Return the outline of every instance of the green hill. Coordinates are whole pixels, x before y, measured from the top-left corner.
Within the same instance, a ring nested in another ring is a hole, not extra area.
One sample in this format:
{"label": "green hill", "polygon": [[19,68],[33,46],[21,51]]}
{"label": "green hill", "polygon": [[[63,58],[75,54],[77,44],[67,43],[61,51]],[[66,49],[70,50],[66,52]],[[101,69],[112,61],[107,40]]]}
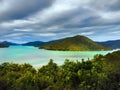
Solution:
{"label": "green hill", "polygon": [[54,50],[69,51],[88,51],[93,50],[91,51],[96,50],[106,50],[110,49],[102,45],[97,43],[86,37],[85,36],[77,35],[78,36],[70,37],[66,38],[54,41],[55,42],[48,43],[42,46],[40,46],[40,48],[50,50]]}

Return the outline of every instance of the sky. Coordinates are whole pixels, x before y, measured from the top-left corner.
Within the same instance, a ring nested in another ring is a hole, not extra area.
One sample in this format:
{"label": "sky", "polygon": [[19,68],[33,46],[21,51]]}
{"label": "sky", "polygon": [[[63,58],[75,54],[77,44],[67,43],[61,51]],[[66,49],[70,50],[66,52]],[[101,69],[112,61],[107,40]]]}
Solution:
{"label": "sky", "polygon": [[8,41],[12,42],[23,43],[31,41],[47,41],[54,40],[62,38],[69,37],[77,35],[82,35],[86,36],[95,41],[100,41],[115,40],[120,39],[120,0],[0,0],[0,41]]}

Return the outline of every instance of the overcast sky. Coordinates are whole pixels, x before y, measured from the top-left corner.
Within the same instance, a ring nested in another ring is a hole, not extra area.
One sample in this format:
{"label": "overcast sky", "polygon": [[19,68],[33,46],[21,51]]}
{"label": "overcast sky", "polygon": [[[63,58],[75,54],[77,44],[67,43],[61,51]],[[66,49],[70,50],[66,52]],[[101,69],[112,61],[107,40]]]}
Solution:
{"label": "overcast sky", "polygon": [[55,40],[61,38],[77,35],[83,35],[88,37],[95,41],[103,41],[120,39],[120,0],[0,0],[0,41],[8,41],[22,43],[30,41],[38,41],[36,40],[44,41]]}

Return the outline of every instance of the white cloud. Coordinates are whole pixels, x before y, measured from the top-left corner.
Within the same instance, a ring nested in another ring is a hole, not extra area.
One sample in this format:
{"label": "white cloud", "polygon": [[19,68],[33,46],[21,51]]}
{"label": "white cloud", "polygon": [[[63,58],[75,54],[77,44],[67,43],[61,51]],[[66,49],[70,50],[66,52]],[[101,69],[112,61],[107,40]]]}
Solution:
{"label": "white cloud", "polygon": [[120,31],[115,31],[111,32],[111,34],[119,34],[120,36]]}
{"label": "white cloud", "polygon": [[54,33],[41,33],[37,34],[34,34],[34,35],[46,37],[52,36],[56,36],[56,34]]}
{"label": "white cloud", "polygon": [[18,31],[29,32],[34,30],[31,29],[14,29],[14,31]]}
{"label": "white cloud", "polygon": [[4,37],[13,37],[23,35],[23,33],[14,33],[12,34],[4,35]]}
{"label": "white cloud", "polygon": [[80,33],[80,35],[91,35],[95,33],[93,32],[82,32],[84,33]]}
{"label": "white cloud", "polygon": [[22,19],[24,20],[15,20],[7,22],[4,22],[0,24],[0,26],[5,27],[10,27],[8,28],[16,27],[14,28],[19,27],[23,27],[27,25],[35,24],[35,22],[34,21],[26,20]]}

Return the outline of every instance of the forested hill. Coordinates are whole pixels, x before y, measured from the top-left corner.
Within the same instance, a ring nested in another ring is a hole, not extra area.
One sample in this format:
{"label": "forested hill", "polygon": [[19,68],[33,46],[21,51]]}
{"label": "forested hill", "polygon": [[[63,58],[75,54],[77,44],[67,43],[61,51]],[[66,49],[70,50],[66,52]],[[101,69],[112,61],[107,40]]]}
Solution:
{"label": "forested hill", "polygon": [[70,51],[88,51],[93,50],[91,51],[98,50],[106,50],[110,49],[102,45],[97,43],[86,37],[85,36],[77,35],[78,36],[70,37],[66,38],[54,41],[55,42],[48,43],[42,46],[40,46],[40,48],[50,50],[55,50]]}
{"label": "forested hill", "polygon": [[0,43],[0,48],[5,48],[10,46],[2,43]]}
{"label": "forested hill", "polygon": [[102,55],[95,55],[95,56],[92,60],[84,61],[84,59],[83,58],[81,63],[81,61],[77,61],[65,60],[64,64],[63,64],[60,66],[59,66],[51,60],[50,61],[48,64],[41,67],[36,70],[36,69],[29,64],[22,64],[6,63],[0,64],[0,90],[120,90],[120,51],[115,51],[117,52],[110,53],[104,56]]}
{"label": "forested hill", "polygon": [[112,40],[112,41],[100,42],[98,42],[98,43],[108,47],[111,47],[112,49],[116,49],[120,48],[120,40]]}
{"label": "forested hill", "polygon": [[14,46],[19,45],[19,44],[11,42],[5,41],[1,42],[1,43],[8,46]]}
{"label": "forested hill", "polygon": [[30,42],[22,44],[24,46],[37,46],[35,47],[40,46],[41,46],[45,44],[47,42],[37,41],[32,41],[34,42]]}

